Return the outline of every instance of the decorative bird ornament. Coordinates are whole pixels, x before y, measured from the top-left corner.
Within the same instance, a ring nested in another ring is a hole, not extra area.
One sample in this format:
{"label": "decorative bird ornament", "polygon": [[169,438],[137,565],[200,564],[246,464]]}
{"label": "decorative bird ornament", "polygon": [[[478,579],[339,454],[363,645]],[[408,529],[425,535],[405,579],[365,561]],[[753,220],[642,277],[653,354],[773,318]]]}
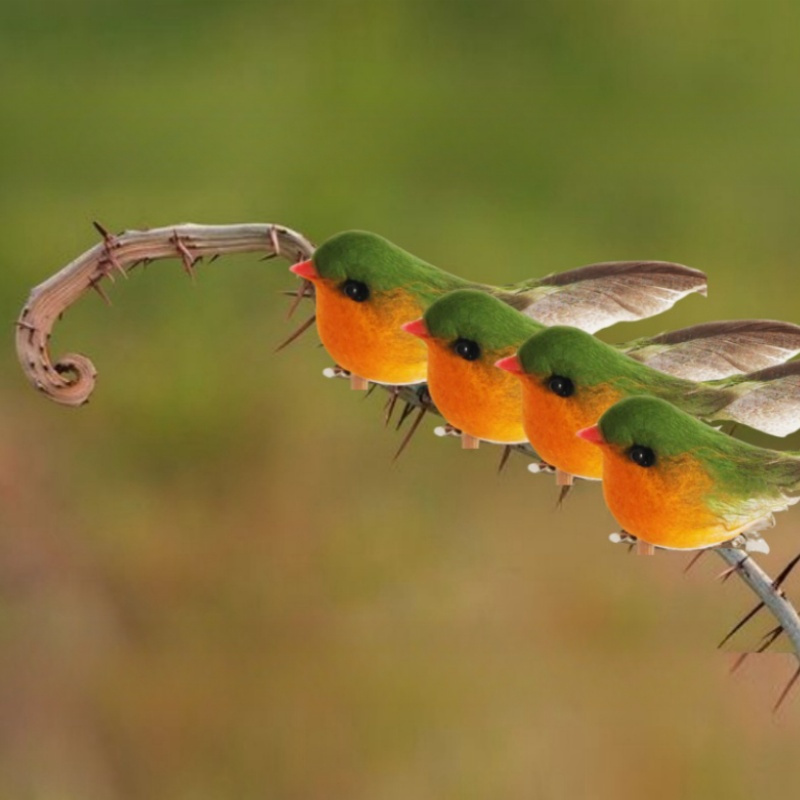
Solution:
{"label": "decorative bird ornament", "polygon": [[759,537],[759,532],[774,523],[773,514],[800,500],[800,453],[783,452],[757,447],[736,439],[708,425],[659,397],[637,396],[623,399],[604,412],[597,424],[579,431],[578,437],[601,452],[604,498],[612,514],[628,533],[657,547],[682,550],[706,548]]}

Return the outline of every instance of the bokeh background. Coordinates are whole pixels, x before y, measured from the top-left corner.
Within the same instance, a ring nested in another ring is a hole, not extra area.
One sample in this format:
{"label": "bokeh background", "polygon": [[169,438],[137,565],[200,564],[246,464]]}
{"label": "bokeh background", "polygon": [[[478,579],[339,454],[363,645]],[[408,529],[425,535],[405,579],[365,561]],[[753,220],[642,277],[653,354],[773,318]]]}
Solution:
{"label": "bokeh background", "polygon": [[[424,426],[399,464],[390,464],[399,436],[381,427],[381,397],[366,399],[319,375],[328,362],[312,333],[278,356],[272,349],[290,330],[279,291],[293,285],[284,262],[231,257],[201,269],[193,287],[176,262],[158,264],[112,287],[113,309],[88,296],[58,326],[53,349],[87,352],[101,373],[91,404],[76,411],[47,402],[26,385],[12,351],[13,322],[30,288],[96,242],[91,219],[117,230],[182,222],[279,221],[318,241],[351,226],[378,231],[432,262],[478,280],[506,282],[605,259],[654,258],[679,261],[708,271],[710,298],[691,297],[659,319],[609,330],[612,341],[714,318],[769,317],[800,321],[797,293],[800,191],[800,5],[729,0],[541,0],[525,2],[233,2],[5,0],[0,9],[1,318],[6,325],[0,415],[0,797],[108,799],[303,798],[747,798],[790,793],[795,784],[800,695],[773,718],[769,709],[794,667],[785,654],[751,660],[729,677],[732,654],[714,651],[720,637],[752,600],[739,581],[716,582],[722,563],[708,556],[684,577],[685,556],[634,558],[606,541],[614,526],[596,486],[581,485],[557,513],[552,480],[530,476],[516,457],[498,478],[494,448],[466,454]],[[775,573],[799,547],[797,511],[782,515],[765,566]]]}

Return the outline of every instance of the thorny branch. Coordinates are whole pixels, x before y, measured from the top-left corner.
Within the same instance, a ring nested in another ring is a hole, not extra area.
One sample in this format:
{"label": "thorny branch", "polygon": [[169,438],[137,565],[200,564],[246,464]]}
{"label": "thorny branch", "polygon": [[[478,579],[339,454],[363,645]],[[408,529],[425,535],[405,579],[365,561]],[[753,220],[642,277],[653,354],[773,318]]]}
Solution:
{"label": "thorny branch", "polygon": [[[800,616],[781,588],[781,584],[799,559],[795,558],[774,581],[752,557],[743,551],[730,548],[719,547],[714,550],[741,578],[754,592],[759,598],[760,602],[723,640],[723,644],[764,605],[769,609],[778,622],[778,626],[768,633],[763,646],[757,652],[763,652],[782,632],[789,638],[794,656],[799,665],[774,706],[774,710],[778,709],[788,694],[791,688],[800,675]],[[741,664],[741,658],[734,668]]]}
{"label": "thorny branch", "polygon": [[294,263],[310,256],[314,247],[305,237],[285,227],[267,224],[249,224],[214,226],[184,224],[142,231],[127,231],[115,236],[95,222],[103,241],[33,289],[16,323],[16,347],[22,369],[34,387],[57,402],[78,407],[87,401],[96,383],[96,371],[90,359],[81,354],[67,353],[53,362],[49,350],[49,340],[55,323],[67,309],[89,290],[94,290],[108,303],[108,298],[101,284],[107,278],[113,282],[115,275],[124,276],[138,265],[164,259],[180,258],[187,273],[193,277],[195,267],[202,258],[214,259],[225,254],[258,252],[270,257],[281,256]]}
{"label": "thorny branch", "polygon": [[[86,403],[95,386],[96,371],[90,359],[82,354],[67,353],[53,363],[48,349],[54,323],[88,290],[95,290],[105,302],[110,302],[100,282],[107,278],[113,282],[115,274],[125,276],[138,265],[164,259],[180,258],[187,273],[194,278],[194,267],[206,256],[212,261],[222,255],[253,252],[264,253],[266,258],[280,256],[293,263],[311,257],[315,247],[302,235],[283,226],[262,223],[214,226],[187,223],[155,229],[111,234],[99,224],[94,223],[103,240],[33,289],[16,323],[16,343],[18,356],[24,373],[35,388],[56,402],[76,406]],[[713,549],[759,598],[760,602],[731,632],[724,642],[762,607],[767,606],[779,625],[768,633],[758,651],[762,651],[783,633],[789,638],[798,667],[775,705],[776,710],[800,675],[800,617],[780,586],[794,562],[774,581],[749,554],[737,549],[719,547]],[[398,426],[416,409],[417,416],[397,455],[402,451],[426,413],[438,414],[425,384],[398,387],[381,386],[390,393],[386,411],[387,424],[399,399],[405,403]],[[297,292],[291,311],[306,297],[313,299],[313,291],[305,281]],[[529,446],[514,446],[517,450],[538,462],[538,457]],[[349,377],[348,373],[338,367],[325,371],[331,377]],[[287,344],[311,325],[309,320],[283,344]],[[505,448],[501,462],[502,467],[511,450]]]}

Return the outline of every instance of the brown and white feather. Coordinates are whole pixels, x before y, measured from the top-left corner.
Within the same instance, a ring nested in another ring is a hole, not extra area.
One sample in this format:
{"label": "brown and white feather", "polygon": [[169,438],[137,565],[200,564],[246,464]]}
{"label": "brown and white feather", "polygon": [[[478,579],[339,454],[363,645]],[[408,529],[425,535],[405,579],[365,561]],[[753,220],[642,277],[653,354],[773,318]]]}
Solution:
{"label": "brown and white feather", "polygon": [[680,264],[658,261],[599,262],[598,263],[551,275],[537,281],[534,286],[524,284],[509,288],[510,295],[518,295],[515,299],[504,298],[524,313],[545,325],[571,325],[593,333],[621,321],[633,321],[653,316],[669,309],[680,299],[692,293],[707,294],[707,278],[702,272]]}

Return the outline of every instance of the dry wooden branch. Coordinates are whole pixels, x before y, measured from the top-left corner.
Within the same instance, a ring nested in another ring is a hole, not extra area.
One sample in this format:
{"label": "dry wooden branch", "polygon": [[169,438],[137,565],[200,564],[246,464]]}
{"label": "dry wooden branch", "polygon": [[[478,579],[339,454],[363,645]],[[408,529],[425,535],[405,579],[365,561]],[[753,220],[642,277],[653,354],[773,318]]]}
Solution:
{"label": "dry wooden branch", "polygon": [[103,241],[80,256],[50,278],[33,289],[16,323],[16,347],[22,369],[34,387],[57,402],[73,406],[86,403],[95,386],[96,371],[90,359],[83,355],[67,353],[53,363],[49,350],[49,341],[54,324],[68,308],[89,290],[95,290],[108,303],[108,298],[100,283],[107,278],[113,282],[115,273],[124,276],[137,265],[164,259],[180,258],[187,273],[193,275],[195,266],[203,257],[213,259],[226,254],[256,252],[265,253],[268,257],[281,256],[292,262],[307,259],[315,248],[305,237],[285,227],[267,224],[248,224],[215,226],[184,224],[142,231],[128,231],[114,236],[95,222]]}

